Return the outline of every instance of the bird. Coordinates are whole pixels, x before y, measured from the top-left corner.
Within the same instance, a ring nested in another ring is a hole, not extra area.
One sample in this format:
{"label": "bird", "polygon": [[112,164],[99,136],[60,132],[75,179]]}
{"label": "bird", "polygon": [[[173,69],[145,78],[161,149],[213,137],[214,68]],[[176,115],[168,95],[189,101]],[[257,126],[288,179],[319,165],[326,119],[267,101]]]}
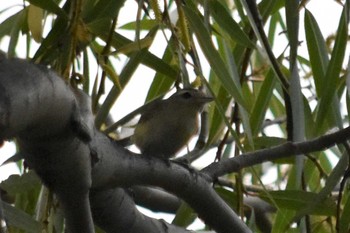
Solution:
{"label": "bird", "polygon": [[133,143],[138,147],[142,155],[165,159],[169,159],[186,146],[190,139],[198,132],[199,126],[199,113],[201,113],[205,105],[213,100],[213,98],[194,88],[188,88],[179,90],[167,99],[156,101],[153,103],[142,113],[138,123],[136,124],[134,134],[132,138]]}

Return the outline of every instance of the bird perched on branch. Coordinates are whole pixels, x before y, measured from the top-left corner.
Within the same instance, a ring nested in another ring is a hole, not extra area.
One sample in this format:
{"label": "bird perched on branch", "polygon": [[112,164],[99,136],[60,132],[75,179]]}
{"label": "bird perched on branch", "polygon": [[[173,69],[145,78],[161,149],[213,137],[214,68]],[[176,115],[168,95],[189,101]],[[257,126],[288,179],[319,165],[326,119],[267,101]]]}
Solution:
{"label": "bird perched on branch", "polygon": [[141,153],[147,156],[151,156],[161,158],[169,158],[173,156],[188,143],[192,136],[196,134],[199,128],[198,123],[199,114],[202,110],[205,104],[213,100],[214,99],[195,89],[182,89],[171,96],[167,99],[158,101],[151,105],[148,109],[143,112],[134,132],[132,139],[136,146],[140,149]]}

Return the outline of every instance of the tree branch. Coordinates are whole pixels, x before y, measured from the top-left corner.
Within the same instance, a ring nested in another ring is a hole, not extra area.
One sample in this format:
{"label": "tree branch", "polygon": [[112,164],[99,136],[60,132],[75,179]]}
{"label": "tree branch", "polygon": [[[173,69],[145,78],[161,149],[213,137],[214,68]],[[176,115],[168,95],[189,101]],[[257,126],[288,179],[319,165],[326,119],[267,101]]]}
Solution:
{"label": "tree branch", "polygon": [[292,136],[293,128],[293,121],[292,110],[289,87],[290,87],[289,81],[287,79],[284,75],[276,58],[269,44],[262,22],[260,13],[256,4],[256,0],[243,0],[242,3],[246,11],[252,27],[257,37],[263,46],[267,54],[268,59],[271,64],[272,68],[281,84],[283,89],[284,102],[286,111],[287,135],[287,139],[291,141],[293,140],[293,134]]}
{"label": "tree branch", "polygon": [[125,190],[121,188],[116,188],[104,190],[92,191],[90,195],[91,207],[95,223],[107,232],[120,232],[122,233],[126,232],[130,233],[149,232],[164,232],[183,233],[190,232],[180,227],[174,226],[165,222],[165,221],[153,219],[141,214],[137,209],[134,202],[130,196],[126,194]]}
{"label": "tree branch", "polygon": [[148,185],[161,187],[186,201],[198,214],[200,218],[218,232],[250,232],[249,228],[243,223],[233,211],[217,194],[213,189],[208,181],[208,177],[202,175],[193,170],[178,164],[151,157],[147,157],[135,154],[118,145],[101,133],[97,132],[91,143],[92,147],[96,152],[98,162],[94,165],[92,170],[93,190],[103,190],[120,186],[129,187],[137,185]]}
{"label": "tree branch", "polygon": [[90,103],[81,92],[74,93],[58,75],[43,66],[35,65],[20,59],[8,59],[1,53],[0,58],[0,139],[6,139],[16,136],[20,150],[23,154],[28,165],[33,168],[46,185],[55,192],[64,210],[68,232],[94,232],[94,229],[88,197],[91,181],[90,149],[86,143],[91,137],[92,122],[92,115],[88,108]]}
{"label": "tree branch", "polygon": [[139,205],[151,210],[154,212],[163,212],[168,213],[175,214],[181,204],[181,199],[180,199],[174,195],[167,192],[158,188],[154,188],[142,186],[135,186],[131,188],[131,195],[135,201],[137,205]]}
{"label": "tree branch", "polygon": [[249,152],[233,158],[223,160],[219,162],[213,163],[208,166],[202,170],[203,173],[211,177],[214,181],[216,178],[229,173],[236,172],[244,168],[259,164],[265,162],[288,157],[300,154],[305,154],[326,149],[335,145],[343,142],[350,138],[350,127],[347,127],[336,132],[325,135],[309,141],[295,143],[287,142],[281,145],[270,148],[252,152]]}
{"label": "tree branch", "polygon": [[[90,208],[90,203],[96,223],[107,229],[133,229],[138,233],[142,229],[153,229],[147,232],[185,232],[185,230],[144,216],[139,213],[130,197],[121,187],[129,187],[137,185],[148,185],[159,186],[185,200],[198,214],[205,222],[218,232],[252,232],[234,212],[216,193],[209,182],[210,178],[176,163],[134,154],[119,145],[95,128],[91,108],[90,98],[80,91],[71,89],[64,81],[53,72],[42,66],[37,65],[18,59],[7,59],[4,55],[0,55],[0,140],[16,137],[20,150],[30,168],[34,169],[41,179],[57,196],[63,208],[68,232],[94,232],[94,228]],[[112,218],[105,213],[115,213]]]}

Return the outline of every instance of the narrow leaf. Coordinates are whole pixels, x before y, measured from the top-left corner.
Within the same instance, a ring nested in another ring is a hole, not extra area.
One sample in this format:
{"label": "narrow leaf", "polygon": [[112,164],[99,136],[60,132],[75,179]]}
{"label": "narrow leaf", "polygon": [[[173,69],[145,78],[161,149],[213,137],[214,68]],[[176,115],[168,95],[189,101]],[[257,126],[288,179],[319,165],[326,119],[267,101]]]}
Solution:
{"label": "narrow leaf", "polygon": [[298,31],[299,33],[299,8],[298,10],[299,4],[299,0],[287,0],[289,1],[285,1],[286,6],[285,7],[287,26],[287,30],[289,39],[290,49],[290,57],[289,57],[291,69],[292,68],[296,65],[295,64],[297,56],[297,51],[299,44]]}
{"label": "narrow leaf", "polygon": [[12,26],[10,34],[10,41],[7,52],[9,57],[14,57],[16,54],[15,50],[19,39],[21,29],[24,27],[24,23],[26,19],[27,11],[26,7],[25,9],[24,9],[19,12],[21,13],[17,15],[16,20]]}
{"label": "narrow leaf", "polygon": [[218,1],[209,1],[209,4],[210,12],[213,17],[219,26],[220,27],[230,36],[233,41],[235,41],[240,44],[250,48],[254,48],[255,46],[254,44],[249,38],[239,25],[232,17],[224,6]]}
{"label": "narrow leaf", "polygon": [[[139,29],[142,30],[150,30],[155,27],[158,23],[156,20],[148,19],[142,19],[144,20],[140,20],[139,25]],[[120,26],[120,29],[131,30],[136,30],[137,28],[137,24],[134,20],[133,22],[128,23],[124,25]]]}
{"label": "narrow leaf", "polygon": [[300,207],[298,211],[295,216],[295,219],[298,220],[302,217],[308,214],[315,214],[316,210],[320,208],[320,203],[322,207],[329,210],[327,211],[335,211],[327,204],[326,203],[331,193],[339,182],[344,173],[345,170],[347,166],[348,160],[347,156],[348,155],[344,154],[343,155],[330,175],[327,180],[324,188],[304,205],[304,206]]}
{"label": "narrow leaf", "polygon": [[317,96],[321,96],[325,75],[329,61],[327,50],[326,43],[322,35],[319,27],[315,19],[309,10],[305,10],[305,31],[307,46],[309,54],[311,67],[312,68],[313,76],[315,83]]}
{"label": "narrow leaf", "polygon": [[347,7],[345,6],[340,20],[334,47],[329,65],[328,66],[326,73],[324,85],[322,89],[322,96],[319,102],[318,108],[316,116],[316,122],[314,131],[317,132],[319,131],[325,119],[332,102],[334,96],[336,92],[336,88],[339,81],[339,77],[345,54],[347,42],[348,33],[347,10],[346,12]]}
{"label": "narrow leaf", "polygon": [[[294,210],[298,210],[311,202],[316,198],[318,194],[304,191],[292,190],[285,190],[281,191],[272,191],[268,192],[268,196],[265,192],[260,193],[259,196],[266,201],[276,205],[277,208],[282,209]],[[329,197],[318,203],[315,208],[310,214],[317,215],[334,216],[336,211],[336,204],[333,199]],[[273,202],[272,202],[270,198],[273,198]]]}
{"label": "narrow leaf", "polygon": [[66,13],[59,7],[55,1],[51,0],[27,0],[27,1],[36,6],[48,11],[56,14],[66,19],[68,19],[68,17]]}
{"label": "narrow leaf", "polygon": [[172,222],[172,224],[179,226],[186,227],[193,223],[194,220],[196,219],[197,215],[189,205],[184,202],[180,205],[180,206],[176,213],[176,215]]}
{"label": "narrow leaf", "polygon": [[110,20],[114,18],[118,15],[119,11],[119,10],[122,6],[124,2],[125,1],[105,0],[99,0],[93,7],[87,8],[83,8],[89,11],[83,11],[82,14],[83,18],[86,23],[89,23],[96,20],[100,20],[102,18],[107,18]]}
{"label": "narrow leaf", "polygon": [[[177,77],[177,73],[175,70],[176,65],[171,66],[171,67],[174,72],[174,76],[172,76],[172,80],[166,77],[168,75],[161,72],[156,72],[152,83],[147,94],[146,101],[147,102],[157,97],[158,97],[168,91],[175,81]],[[174,55],[172,48],[173,41],[174,39],[175,38],[171,37],[162,57],[161,61],[165,64],[169,66],[168,64],[172,64],[173,63]],[[160,64],[159,62],[155,61],[154,60],[154,65],[156,65]],[[168,74],[170,72],[170,68],[169,70]]]}
{"label": "narrow leaf", "polygon": [[1,38],[7,35],[10,35],[12,29],[18,19],[18,17],[20,17],[22,13],[22,11],[21,11],[17,13],[11,16],[10,16],[6,19],[0,24],[0,38]]}
{"label": "narrow leaf", "polygon": [[40,8],[34,5],[30,5],[29,7],[28,5],[28,27],[30,31],[32,34],[34,40],[38,43],[40,43],[42,38],[42,33],[43,27],[42,23],[43,15],[43,10]]}
{"label": "narrow leaf", "polygon": [[226,66],[217,50],[215,48],[208,32],[204,25],[204,24],[199,15],[192,10],[184,6],[184,11],[187,18],[189,22],[190,27],[195,33],[201,48],[209,63],[223,85],[227,90],[244,109],[249,109],[246,103],[243,98],[241,88],[235,84],[233,78],[228,71]]}
{"label": "narrow leaf", "polygon": [[[141,58],[141,63],[154,70],[157,72],[159,72],[165,76],[162,77],[167,77],[173,80],[176,80],[178,72],[171,66],[166,62],[154,55],[148,51],[146,51]],[[115,32],[113,35],[111,43],[112,47],[117,50],[125,45],[133,43],[133,42],[120,34]],[[102,35],[101,34],[101,39],[105,40],[105,42],[108,38],[108,34],[106,33]]]}
{"label": "narrow leaf", "polygon": [[[344,205],[342,214],[341,215],[339,223],[339,233],[348,233],[350,229],[350,221],[349,223],[350,215],[350,198],[348,197]],[[349,193],[348,194],[349,196]]]}
{"label": "narrow leaf", "polygon": [[272,95],[276,82],[276,78],[274,77],[274,73],[271,69],[265,77],[264,81],[253,106],[250,120],[253,136],[257,136],[257,135],[261,129],[262,124]]}
{"label": "narrow leaf", "polygon": [[41,227],[40,223],[36,221],[28,214],[23,211],[12,206],[5,202],[2,202],[1,204],[4,210],[4,214],[9,225],[20,229],[24,230],[29,233],[34,233],[41,232]]}

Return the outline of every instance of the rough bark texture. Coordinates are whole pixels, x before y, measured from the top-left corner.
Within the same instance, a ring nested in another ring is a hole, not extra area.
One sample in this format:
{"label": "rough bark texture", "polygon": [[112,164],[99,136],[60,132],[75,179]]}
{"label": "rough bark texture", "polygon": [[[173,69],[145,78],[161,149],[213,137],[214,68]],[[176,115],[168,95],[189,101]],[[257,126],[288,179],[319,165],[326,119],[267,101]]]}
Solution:
{"label": "rough bark texture", "polygon": [[[8,59],[1,54],[0,63],[0,138],[5,139],[16,137],[20,151],[24,156],[29,167],[35,170],[42,180],[57,196],[60,201],[66,216],[67,228],[68,232],[94,232],[93,224],[89,202],[89,191],[91,184],[91,167],[89,146],[86,142],[88,135],[92,133],[84,124],[89,122],[87,115],[85,120],[79,110],[80,104],[71,88],[65,84],[63,80],[53,72],[40,65],[35,65],[19,59]],[[82,99],[84,94],[80,92],[76,92]]]}
{"label": "rough bark texture", "polygon": [[53,72],[40,65],[35,65],[20,59],[8,59],[2,54],[0,60],[0,140],[16,138],[19,144],[19,148],[30,168],[34,169],[41,179],[57,196],[63,208],[68,232],[94,232],[92,216],[94,216],[95,223],[107,232],[186,232],[186,230],[142,215],[138,212],[132,199],[123,188],[138,185],[151,185],[161,187],[186,201],[198,214],[205,222],[218,232],[251,232],[248,228],[216,193],[212,188],[208,178],[192,170],[177,164],[134,154],[125,149],[95,129],[93,116],[90,107],[90,98],[83,93],[72,89],[59,77]]}

